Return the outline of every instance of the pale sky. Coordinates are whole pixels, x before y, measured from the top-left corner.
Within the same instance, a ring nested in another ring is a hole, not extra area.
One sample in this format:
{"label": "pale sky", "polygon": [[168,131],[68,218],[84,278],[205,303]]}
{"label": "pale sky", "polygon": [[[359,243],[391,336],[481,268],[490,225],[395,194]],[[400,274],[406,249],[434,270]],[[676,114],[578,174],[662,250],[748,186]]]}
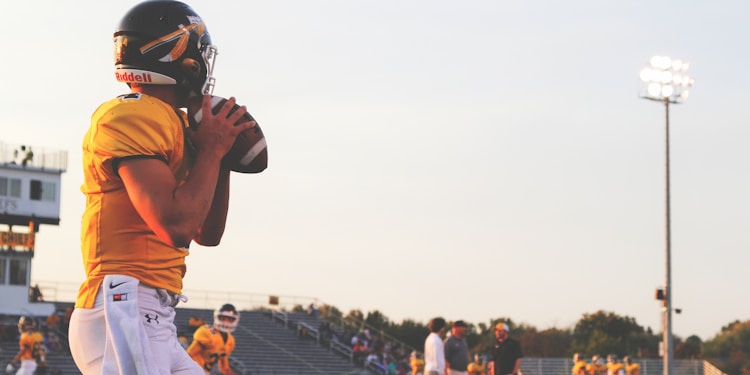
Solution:
{"label": "pale sky", "polygon": [[[237,97],[261,124],[269,145],[269,169],[260,175],[233,175],[230,215],[225,237],[219,248],[192,247],[184,289],[229,291],[315,297],[342,310],[380,311],[397,323],[406,318],[424,322],[436,315],[478,323],[505,316],[540,328],[569,328],[585,314],[603,310],[634,318],[641,325],[661,332],[660,308],[653,291],[664,284],[664,106],[639,98],[639,72],[655,54],[688,60],[696,84],[687,103],[671,107],[672,245],[673,304],[684,312],[674,316],[673,332],[683,338],[695,334],[708,340],[730,321],[750,319],[750,295],[746,281],[750,242],[750,178],[745,164],[750,158],[750,106],[746,96],[750,5],[747,1],[554,1],[330,0],[236,1],[196,0],[189,3],[204,19],[218,49],[216,95]],[[114,79],[111,35],[123,14],[137,2],[85,1],[74,2],[11,2],[2,5],[7,41],[0,67],[6,88],[0,95],[2,142],[68,151],[69,167],[63,177],[60,227],[43,226],[38,236],[31,280],[79,284],[84,277],[79,248],[80,219],[85,201],[81,193],[80,144],[91,114],[100,103],[128,90]]]}

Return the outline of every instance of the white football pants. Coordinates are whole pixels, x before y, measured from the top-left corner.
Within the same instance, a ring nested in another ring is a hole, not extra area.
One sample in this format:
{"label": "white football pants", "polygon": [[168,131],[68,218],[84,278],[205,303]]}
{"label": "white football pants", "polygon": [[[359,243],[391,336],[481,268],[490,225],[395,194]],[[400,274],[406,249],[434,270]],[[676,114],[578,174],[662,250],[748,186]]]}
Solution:
{"label": "white football pants", "polygon": [[171,294],[162,289],[157,289],[140,284],[136,278],[120,275],[109,275],[105,278],[92,309],[76,308],[73,312],[69,327],[69,341],[71,353],[78,368],[83,374],[160,375],[176,374],[185,375],[204,375],[204,371],[189,356],[179,343],[174,322],[175,312],[174,307],[181,296]]}

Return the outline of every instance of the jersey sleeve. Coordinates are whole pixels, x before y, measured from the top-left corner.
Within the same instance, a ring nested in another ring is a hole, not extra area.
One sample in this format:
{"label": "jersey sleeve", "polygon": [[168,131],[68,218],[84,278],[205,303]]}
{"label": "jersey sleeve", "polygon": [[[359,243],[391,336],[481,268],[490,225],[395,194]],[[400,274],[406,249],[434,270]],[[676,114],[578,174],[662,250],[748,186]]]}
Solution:
{"label": "jersey sleeve", "polygon": [[171,159],[173,150],[178,142],[174,136],[183,132],[173,128],[175,113],[165,106],[154,103],[139,96],[137,99],[126,99],[122,97],[113,102],[105,103],[92,117],[93,126],[87,136],[86,147],[96,147],[91,150],[93,155],[100,159],[98,165],[110,169],[99,172],[116,174],[116,161],[123,158],[134,157],[154,157],[167,161]]}
{"label": "jersey sleeve", "polygon": [[209,346],[211,342],[211,334],[208,328],[205,325],[198,328],[195,332],[193,336],[193,342],[196,342],[204,346]]}
{"label": "jersey sleeve", "polygon": [[199,358],[202,354],[203,349],[210,344],[210,338],[209,333],[205,326],[201,326],[194,332],[192,341],[186,350],[189,355],[194,359]]}

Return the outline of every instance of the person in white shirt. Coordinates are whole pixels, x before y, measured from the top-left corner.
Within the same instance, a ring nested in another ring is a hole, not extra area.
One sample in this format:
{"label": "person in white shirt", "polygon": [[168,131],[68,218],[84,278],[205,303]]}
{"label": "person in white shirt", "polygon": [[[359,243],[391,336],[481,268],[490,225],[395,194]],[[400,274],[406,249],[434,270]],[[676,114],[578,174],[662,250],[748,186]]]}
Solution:
{"label": "person in white shirt", "polygon": [[430,320],[429,325],[430,333],[426,339],[424,345],[425,375],[444,375],[446,363],[445,361],[443,341],[441,337],[445,333],[446,321],[441,317],[437,317]]}

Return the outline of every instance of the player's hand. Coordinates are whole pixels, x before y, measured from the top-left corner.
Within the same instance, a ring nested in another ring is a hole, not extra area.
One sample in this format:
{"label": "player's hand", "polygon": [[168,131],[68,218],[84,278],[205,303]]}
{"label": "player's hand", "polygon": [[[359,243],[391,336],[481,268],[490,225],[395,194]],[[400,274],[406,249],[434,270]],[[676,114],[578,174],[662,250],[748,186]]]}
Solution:
{"label": "player's hand", "polygon": [[216,153],[220,158],[227,154],[234,144],[236,138],[242,131],[254,127],[256,122],[245,122],[234,126],[247,111],[246,106],[239,106],[235,111],[230,114],[230,110],[236,105],[236,98],[230,97],[222,107],[214,115],[211,106],[211,95],[203,95],[201,107],[203,117],[197,129],[188,129],[187,134],[194,146],[202,153]]}
{"label": "player's hand", "polygon": [[14,367],[12,363],[8,363],[8,365],[6,367],[5,372],[8,374],[12,374],[14,371]]}

